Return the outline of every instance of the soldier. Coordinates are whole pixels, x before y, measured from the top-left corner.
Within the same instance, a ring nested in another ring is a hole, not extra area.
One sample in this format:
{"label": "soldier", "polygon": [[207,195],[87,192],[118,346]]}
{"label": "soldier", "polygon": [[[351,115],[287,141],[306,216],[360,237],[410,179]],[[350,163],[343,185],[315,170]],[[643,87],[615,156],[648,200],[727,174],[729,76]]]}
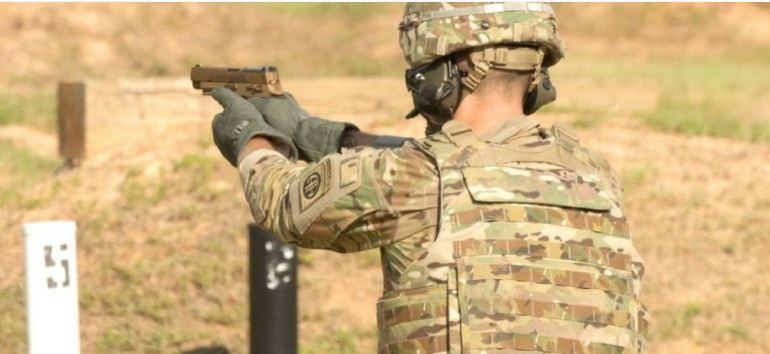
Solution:
{"label": "soldier", "polygon": [[[565,47],[556,30],[555,14],[549,5],[537,3],[485,3],[477,4],[409,3],[399,27],[401,47],[410,66],[405,77],[415,105],[410,117],[420,114],[428,120],[427,137],[415,140],[364,134],[353,125],[317,119],[301,109],[293,97],[243,99],[223,88],[212,93],[225,110],[213,120],[214,139],[224,156],[240,170],[245,194],[257,223],[286,242],[305,247],[354,252],[380,247],[386,288],[377,305],[380,353],[631,353],[644,351],[647,316],[639,300],[643,264],[632,243],[621,204],[622,188],[607,162],[581,147],[575,133],[561,124],[546,128],[527,116],[556,97],[546,70],[564,56]],[[305,166],[294,164],[297,157],[310,162]]]}

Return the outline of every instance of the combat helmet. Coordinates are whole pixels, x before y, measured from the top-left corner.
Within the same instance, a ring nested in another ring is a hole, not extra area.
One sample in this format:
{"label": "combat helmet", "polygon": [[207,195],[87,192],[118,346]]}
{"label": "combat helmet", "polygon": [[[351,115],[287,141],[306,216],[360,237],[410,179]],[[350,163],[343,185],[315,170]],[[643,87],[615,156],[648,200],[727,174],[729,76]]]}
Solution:
{"label": "combat helmet", "polygon": [[[533,71],[532,80],[524,104],[525,114],[531,114],[543,105],[554,100],[556,95],[555,89],[550,82],[547,69],[565,56],[565,45],[557,32],[555,13],[551,6],[543,3],[514,2],[494,3],[447,3],[420,2],[407,4],[403,18],[399,25],[400,38],[399,42],[405,58],[410,67],[406,72],[407,87],[412,95],[415,107],[406,117],[410,118],[422,113],[428,121],[428,134],[432,133],[451,118],[461,99],[474,91],[490,69],[524,71]],[[457,53],[468,53],[460,58]]]}

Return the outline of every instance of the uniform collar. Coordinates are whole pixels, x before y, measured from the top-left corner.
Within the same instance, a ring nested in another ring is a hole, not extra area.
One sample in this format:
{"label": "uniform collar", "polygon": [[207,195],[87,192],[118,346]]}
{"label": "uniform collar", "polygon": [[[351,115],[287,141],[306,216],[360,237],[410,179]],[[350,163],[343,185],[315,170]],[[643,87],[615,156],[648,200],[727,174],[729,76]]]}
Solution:
{"label": "uniform collar", "polygon": [[479,138],[485,141],[492,143],[500,144],[513,137],[519,135],[532,129],[539,127],[540,123],[529,117],[524,115],[504,120],[495,126],[481,134]]}

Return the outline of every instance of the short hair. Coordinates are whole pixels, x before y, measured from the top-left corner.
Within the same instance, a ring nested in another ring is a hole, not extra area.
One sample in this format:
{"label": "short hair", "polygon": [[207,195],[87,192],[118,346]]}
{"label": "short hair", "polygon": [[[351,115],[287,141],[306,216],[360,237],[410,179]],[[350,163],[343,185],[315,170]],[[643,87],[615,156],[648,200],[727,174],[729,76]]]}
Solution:
{"label": "short hair", "polygon": [[482,96],[490,94],[503,94],[518,95],[523,99],[527,92],[532,79],[533,71],[520,71],[506,70],[490,69],[485,77],[479,84],[473,93]]}

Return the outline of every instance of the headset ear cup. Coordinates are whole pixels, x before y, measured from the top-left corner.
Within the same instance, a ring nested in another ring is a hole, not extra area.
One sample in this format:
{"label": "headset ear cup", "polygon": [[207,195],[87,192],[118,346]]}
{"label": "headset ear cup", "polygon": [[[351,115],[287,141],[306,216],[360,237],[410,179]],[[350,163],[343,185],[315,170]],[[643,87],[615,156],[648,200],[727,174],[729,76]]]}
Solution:
{"label": "headset ear cup", "polygon": [[460,73],[455,62],[449,57],[429,64],[407,70],[405,74],[407,87],[412,96],[414,109],[407,114],[406,118],[410,118],[420,114],[428,120],[429,126],[441,127],[444,123],[452,118],[461,98],[461,82]]}
{"label": "headset ear cup", "polygon": [[556,90],[551,81],[546,68],[541,71],[541,79],[535,89],[528,93],[525,97],[523,110],[525,115],[530,115],[537,111],[541,107],[556,100],[557,94]]}

